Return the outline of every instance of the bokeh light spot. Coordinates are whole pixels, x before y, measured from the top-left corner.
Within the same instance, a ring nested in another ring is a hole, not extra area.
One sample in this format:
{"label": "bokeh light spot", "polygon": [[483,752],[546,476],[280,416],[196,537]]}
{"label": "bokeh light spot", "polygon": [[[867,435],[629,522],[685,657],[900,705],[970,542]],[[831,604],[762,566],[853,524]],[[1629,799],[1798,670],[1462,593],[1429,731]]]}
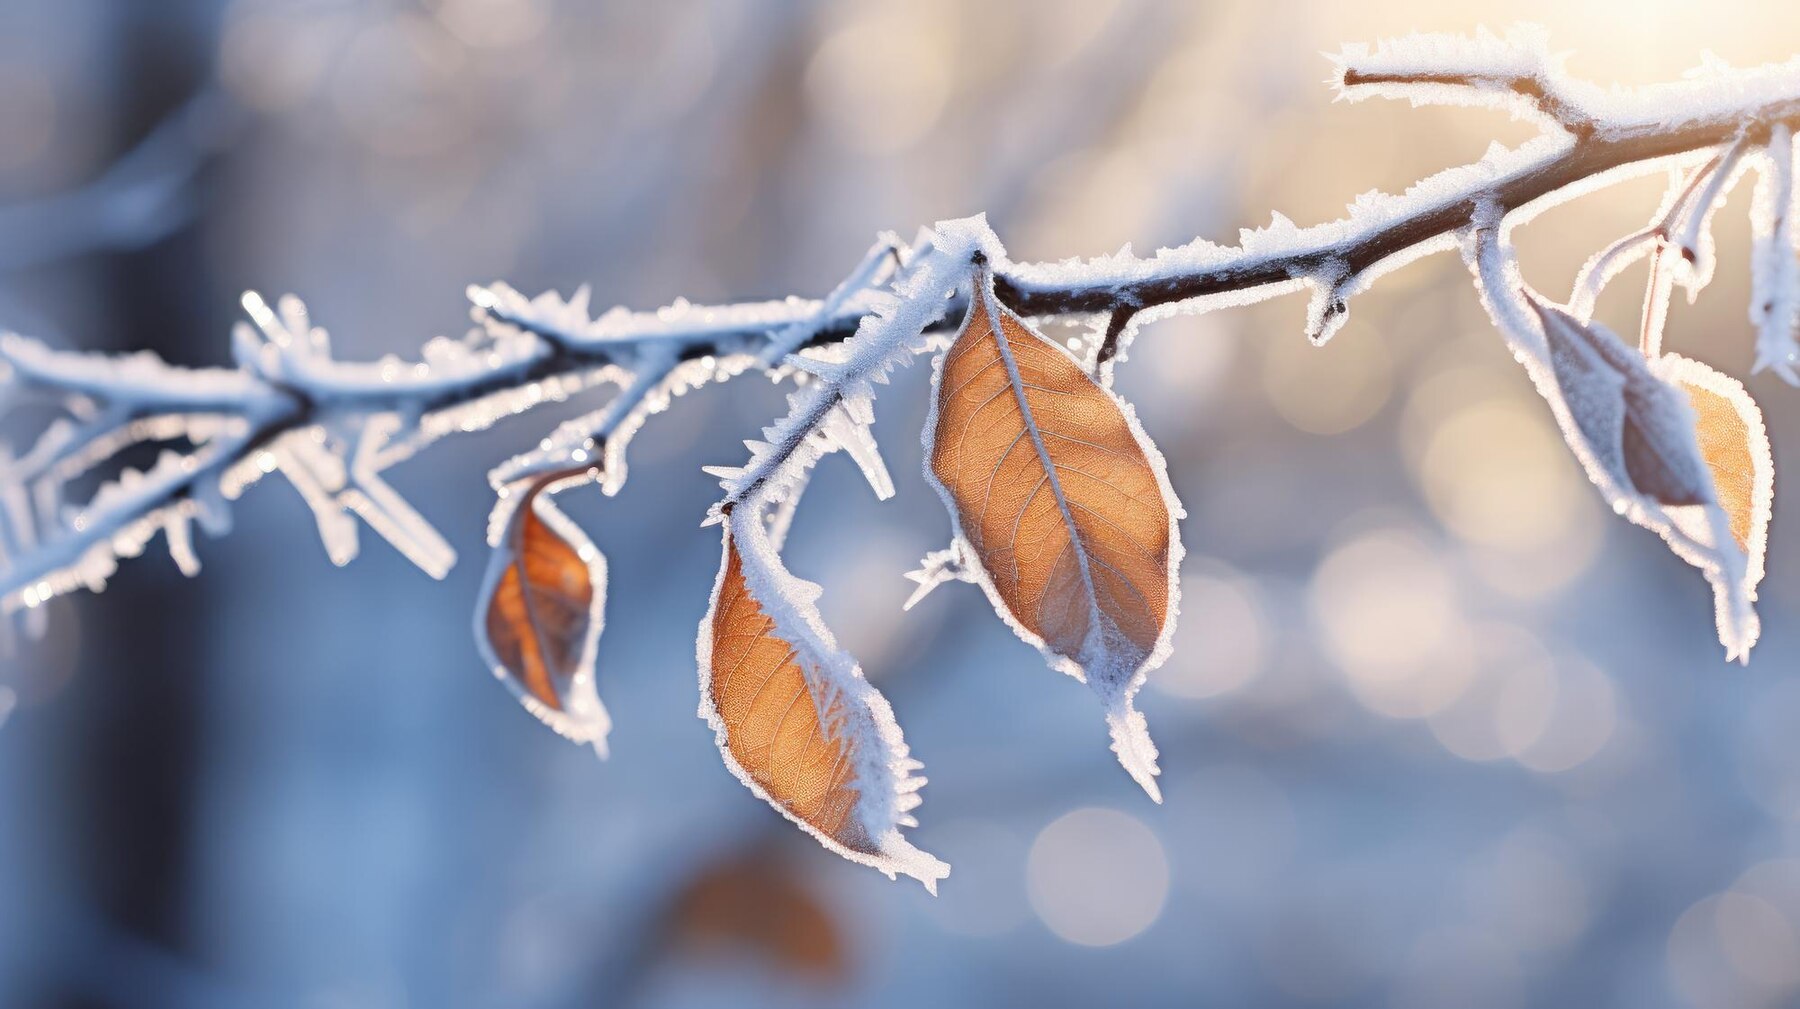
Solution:
{"label": "bokeh light spot", "polygon": [[1028,891],[1033,909],[1049,929],[1067,942],[1096,947],[1116,945],[1136,936],[1153,924],[1163,908],[1169,888],[1169,867],[1160,841],[1145,823],[1121,811],[1092,807],[1075,810],[1046,826],[1032,844],[1027,864]]}
{"label": "bokeh light spot", "polygon": [[1190,558],[1181,584],[1182,614],[1175,633],[1174,652],[1166,665],[1151,675],[1149,682],[1163,692],[1184,698],[1203,699],[1229,693],[1253,681],[1263,670],[1267,656],[1269,632],[1268,621],[1255,583],[1222,562]]}
{"label": "bokeh light spot", "polygon": [[1468,661],[1463,648],[1467,627],[1458,607],[1455,584],[1434,551],[1417,535],[1402,529],[1377,529],[1361,534],[1334,549],[1314,573],[1310,594],[1314,618],[1327,652],[1345,674],[1353,694],[1369,709],[1391,717],[1423,717],[1438,711],[1461,695],[1468,678]]}
{"label": "bokeh light spot", "polygon": [[1335,435],[1351,431],[1371,419],[1389,399],[1393,387],[1392,364],[1378,333],[1351,331],[1358,326],[1353,320],[1336,338],[1320,348],[1294,338],[1267,341],[1263,372],[1265,390],[1278,413],[1295,428],[1312,434]]}

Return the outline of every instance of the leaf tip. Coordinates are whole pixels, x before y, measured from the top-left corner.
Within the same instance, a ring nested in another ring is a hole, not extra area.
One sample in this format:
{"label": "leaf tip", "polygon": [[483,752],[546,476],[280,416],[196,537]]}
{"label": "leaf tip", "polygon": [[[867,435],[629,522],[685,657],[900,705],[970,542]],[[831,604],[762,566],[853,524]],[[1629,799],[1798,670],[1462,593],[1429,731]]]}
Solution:
{"label": "leaf tip", "polygon": [[1149,735],[1145,718],[1127,699],[1114,704],[1107,712],[1107,721],[1112,740],[1112,748],[1124,768],[1155,803],[1161,804],[1163,800],[1156,778],[1160,771],[1157,763],[1158,751]]}
{"label": "leaf tip", "polygon": [[887,872],[890,878],[897,878],[896,874],[902,874],[915,880],[933,897],[938,896],[938,883],[949,876],[952,868],[948,863],[914,846],[900,835],[898,831],[893,831],[880,845],[883,856],[888,860]]}

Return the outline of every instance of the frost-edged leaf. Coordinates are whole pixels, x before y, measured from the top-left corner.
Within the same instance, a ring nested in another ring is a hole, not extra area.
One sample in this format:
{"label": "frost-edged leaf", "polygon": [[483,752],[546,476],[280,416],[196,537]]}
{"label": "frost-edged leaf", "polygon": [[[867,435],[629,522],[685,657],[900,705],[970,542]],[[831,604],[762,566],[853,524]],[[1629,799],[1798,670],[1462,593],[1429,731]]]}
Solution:
{"label": "frost-edged leaf", "polygon": [[727,766],[755,793],[834,852],[893,877],[904,872],[935,892],[936,881],[948,875],[948,866],[916,848],[901,835],[901,828],[917,825],[909,812],[919,804],[918,789],[923,785],[886,700],[866,680],[852,658],[838,650],[811,605],[819,589],[781,570],[760,520],[738,521],[738,512],[725,518],[722,565],[698,639],[701,716],[711,725]]}
{"label": "frost-edged leaf", "polygon": [[1667,355],[1660,360],[1672,380],[1686,396],[1696,419],[1695,433],[1700,452],[1711,475],[1718,505],[1727,517],[1731,536],[1745,556],[1745,593],[1752,598],[1763,575],[1774,496],[1774,467],[1770,442],[1761,411],[1740,382],[1701,363],[1674,355]]}
{"label": "frost-edged leaf", "polygon": [[867,855],[877,850],[854,811],[860,795],[854,779],[853,742],[844,735],[838,711],[820,706],[808,684],[795,647],[774,633],[774,623],[750,594],[738,552],[728,541],[711,623],[712,645],[707,661],[709,676],[707,696],[725,729],[725,744],[741,768],[785,811],[837,844]]}
{"label": "frost-edged leaf", "polygon": [[1165,658],[1176,612],[1179,510],[1159,455],[1127,406],[1086,372],[1065,350],[1041,336],[993,297],[991,275],[980,272],[962,331],[937,364],[933,408],[925,432],[927,474],[950,508],[966,557],[997,610],[1021,637],[1039,647],[1054,666],[1088,683],[1105,704],[1115,750],[1126,769],[1155,798],[1156,751],[1132,700],[1147,672]]}
{"label": "frost-edged leaf", "polygon": [[594,670],[595,652],[603,621],[606,578],[605,559],[573,522],[557,510],[540,484],[528,489],[512,512],[492,556],[476,620],[476,637],[494,672],[530,712],[560,734],[576,742],[589,743],[604,757],[611,720],[597,693]]}
{"label": "frost-edged leaf", "polygon": [[[1720,482],[1735,485],[1729,471],[1743,462],[1716,441],[1731,436],[1725,407],[1743,425],[1745,444],[1753,459],[1766,442],[1751,435],[1762,427],[1753,405],[1730,394],[1731,382],[1709,369],[1670,355],[1648,360],[1601,325],[1583,320],[1527,291],[1517,295],[1492,283],[1509,275],[1516,281],[1516,270],[1482,264],[1484,294],[1563,430],[1565,439],[1616,513],[1662,537],[1676,554],[1702,572],[1714,589],[1716,627],[1729,659],[1746,659],[1761,631],[1753,605],[1761,561],[1753,562],[1733,532],[1734,519]],[[1754,488],[1760,463],[1751,464],[1749,481]],[[1537,332],[1513,331],[1535,320]],[[1723,406],[1702,393],[1726,399]],[[1706,439],[1716,440],[1708,454]]]}
{"label": "frost-edged leaf", "polygon": [[1531,304],[1544,328],[1555,378],[1571,417],[1594,456],[1619,483],[1666,505],[1698,505],[1711,501],[1710,478],[1694,447],[1681,393],[1653,374],[1643,356],[1597,323],[1584,323],[1559,307],[1532,298]]}

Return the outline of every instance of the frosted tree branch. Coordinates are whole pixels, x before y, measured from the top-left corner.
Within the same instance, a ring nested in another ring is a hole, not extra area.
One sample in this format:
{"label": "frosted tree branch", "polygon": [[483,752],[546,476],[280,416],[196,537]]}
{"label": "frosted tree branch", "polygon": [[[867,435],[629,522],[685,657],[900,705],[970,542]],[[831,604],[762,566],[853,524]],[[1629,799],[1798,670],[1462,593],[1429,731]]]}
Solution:
{"label": "frosted tree branch", "polygon": [[[827,297],[702,306],[681,301],[650,312],[618,308],[590,317],[586,295],[525,297],[500,284],[470,288],[474,328],[462,338],[430,340],[415,361],[344,362],[294,298],[270,306],[251,294],[235,340],[235,369],[182,369],[143,355],[109,358],[55,351],[17,335],[0,342],[7,388],[16,395],[57,404],[64,415],[7,466],[9,514],[0,595],[10,611],[71,589],[102,583],[115,556],[140,548],[146,531],[182,525],[170,542],[184,544],[190,518],[223,529],[222,506],[270,471],[282,471],[313,506],[334,560],[354,556],[355,515],[438,575],[446,568],[446,545],[378,476],[439,438],[614,384],[619,398],[494,471],[495,486],[584,467],[615,491],[623,478],[623,445],[645,418],[690,386],[755,370],[802,383],[801,404],[727,481],[725,504],[757,494],[810,444],[867,454],[862,364],[844,359],[842,346],[869,317],[896,305],[894,290],[934,253],[931,233],[908,246],[886,236]],[[1096,363],[1109,369],[1141,324],[1163,315],[1246,303],[1305,288],[1313,293],[1308,332],[1322,342],[1340,326],[1354,297],[1382,274],[1430,253],[1452,250],[1483,214],[1519,224],[1547,208],[1618,179],[1670,168],[1690,167],[1689,189],[1650,236],[1697,255],[1706,212],[1728,187],[1741,159],[1763,166],[1771,137],[1788,138],[1800,121],[1800,62],[1747,70],[1712,68],[1690,80],[1624,92],[1568,79],[1537,33],[1463,39],[1429,36],[1346,50],[1335,58],[1340,97],[1502,105],[1546,122],[1541,137],[1424,179],[1402,195],[1366,194],[1337,222],[1301,229],[1280,216],[1230,247],[1199,240],[1143,258],[1126,253],[1082,261],[1028,263],[992,256],[995,295],[1023,317],[1107,316]],[[58,496],[74,476],[106,463],[110,446],[175,437],[188,441],[143,475],[130,471],[83,505],[66,509]],[[964,284],[920,316],[925,334],[955,325],[968,307]],[[1768,296],[1786,311],[1785,287]],[[1786,214],[1770,212],[1787,237]]]}
{"label": "frosted tree branch", "polygon": [[[1384,274],[1434,252],[1461,251],[1481,300],[1596,488],[1618,515],[1657,534],[1713,586],[1716,631],[1728,657],[1746,660],[1762,629],[1755,607],[1773,511],[1773,457],[1760,407],[1737,379],[1661,349],[1674,285],[1694,296],[1712,279],[1712,217],[1744,174],[1758,174],[1752,221],[1754,366],[1793,381],[1800,364],[1800,192],[1792,172],[1800,110],[1800,61],[1743,71],[1711,65],[1680,83],[1611,91],[1569,78],[1536,30],[1499,36],[1420,36],[1347,50],[1335,58],[1339,96],[1502,108],[1543,127],[1535,139],[1419,181],[1403,194],[1358,196],[1343,219],[1303,229],[1279,215],[1227,247],[1199,239],[1177,248],[1052,263],[1013,262],[983,216],[937,223],[908,243],[884,233],[823,298],[589,313],[589,291],[528,297],[501,283],[469,288],[472,329],[425,342],[414,359],[345,360],[299,299],[245,295],[228,368],[184,368],[143,353],[114,357],[58,351],[18,335],[0,335],[0,417],[15,440],[0,448],[0,610],[41,631],[47,599],[104,583],[159,533],[182,573],[199,571],[192,526],[222,536],[234,501],[268,474],[280,473],[308,506],[329,559],[347,565],[368,527],[433,578],[447,575],[457,551],[383,475],[439,439],[613,387],[613,394],[490,471],[489,562],[472,630],[488,666],[533,716],[604,755],[610,723],[594,662],[605,616],[608,571],[602,547],[554,504],[554,494],[590,483],[619,492],[633,434],[690,389],[754,373],[792,385],[785,412],[748,441],[742,464],[713,468],[722,492],[706,519],[722,536],[720,571],[695,641],[701,704],[726,766],[760,797],[840,856],[934,888],[950,868],[909,841],[925,781],[890,704],[827,627],[817,602],[824,589],[789,572],[781,552],[815,465],[842,450],[883,500],[896,492],[873,433],[877,392],[894,370],[933,355],[932,405],[921,437],[926,473],[950,513],[953,541],[910,574],[922,595],[950,580],[978,584],[1009,629],[1099,696],[1120,762],[1155,799],[1156,749],[1132,696],[1170,653],[1179,603],[1182,510],[1162,455],[1111,377],[1144,323],[1307,291],[1306,337],[1323,344],[1345,324],[1352,301]],[[1671,181],[1649,224],[1602,248],[1581,270],[1566,306],[1526,286],[1511,233],[1547,209],[1619,180],[1658,171]],[[1591,318],[1596,299],[1629,264],[1651,261],[1636,347]],[[1094,326],[1091,357],[1080,359],[1041,331],[1044,318]]]}

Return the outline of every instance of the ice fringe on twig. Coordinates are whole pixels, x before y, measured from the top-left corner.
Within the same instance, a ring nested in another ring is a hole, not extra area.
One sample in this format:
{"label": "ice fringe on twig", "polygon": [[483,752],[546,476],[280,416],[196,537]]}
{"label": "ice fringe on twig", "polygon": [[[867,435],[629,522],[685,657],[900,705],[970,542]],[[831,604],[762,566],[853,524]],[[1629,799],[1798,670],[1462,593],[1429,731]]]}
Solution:
{"label": "ice fringe on twig", "polygon": [[[1446,170],[1396,196],[1374,193],[1357,198],[1341,221],[1301,229],[1277,214],[1267,228],[1244,232],[1235,248],[1201,240],[1145,258],[1121,255],[1053,264],[1009,264],[1004,276],[1006,297],[1027,314],[1113,313],[1120,352],[1144,325],[1175,312],[1202,311],[1269,298],[1303,286],[1353,293],[1404,262],[1452,247],[1469,207],[1484,200],[1502,201],[1515,224],[1577,195],[1671,162],[1657,151],[1700,152],[1723,146],[1753,123],[1789,136],[1800,86],[1800,62],[1742,70],[1712,65],[1678,83],[1629,90],[1596,88],[1567,78],[1539,31],[1518,28],[1504,35],[1424,36],[1343,50],[1334,57],[1341,95],[1505,103],[1546,119],[1546,133],[1513,151],[1496,148],[1472,165]],[[878,278],[884,256],[875,252],[829,297],[704,306],[681,301],[647,313],[616,308],[589,319],[585,291],[566,301],[550,294],[529,299],[500,284],[469,289],[478,330],[465,340],[432,340],[420,361],[324,366],[306,357],[253,346],[241,368],[135,383],[133,406],[168,413],[195,402],[206,382],[241,385],[277,406],[262,415],[240,403],[219,409],[250,421],[252,429],[236,451],[255,458],[218,461],[241,491],[275,458],[257,451],[294,429],[311,426],[318,411],[346,417],[391,411],[401,424],[371,463],[378,473],[449,433],[484,428],[498,419],[578,394],[653,346],[673,349],[682,362],[778,356],[774,345],[803,347],[787,359],[798,368],[827,368],[831,355],[806,353],[804,344],[837,341],[890,293],[854,282],[863,270]],[[83,582],[54,576],[137,516],[112,516],[78,535],[47,523],[32,549],[16,552],[0,588],[15,609],[25,586],[64,591]],[[210,473],[162,486],[174,497],[219,500]],[[1778,370],[1792,342],[1776,327],[1763,328],[1761,361]],[[1328,336],[1342,298],[1323,297],[1313,336]],[[49,386],[74,394],[91,375],[48,377]],[[1787,269],[1787,258],[1763,254],[1759,262]],[[1673,163],[1697,162],[1698,153],[1675,153]],[[291,392],[307,411],[283,408]],[[1352,262],[1348,274],[1331,265],[1336,259]],[[346,444],[356,432],[328,431]],[[347,553],[347,536],[339,536],[337,556]],[[1114,361],[1099,364],[1103,382]],[[613,489],[624,467],[612,466]]]}
{"label": "ice fringe on twig", "polygon": [[921,560],[919,569],[906,573],[906,578],[919,585],[903,605],[903,611],[910,611],[939,586],[952,581],[975,582],[975,577],[963,555],[963,548],[959,542],[953,541],[948,548],[930,552]]}
{"label": "ice fringe on twig", "polygon": [[1757,331],[1754,371],[1771,370],[1791,385],[1800,385],[1800,228],[1796,228],[1796,216],[1800,214],[1800,186],[1796,185],[1794,166],[1796,138],[1786,123],[1771,126],[1769,141],[1758,160],[1759,178],[1752,206],[1752,288],[1750,318]]}
{"label": "ice fringe on twig", "polygon": [[1751,105],[1776,104],[1791,97],[1800,85],[1800,57],[1756,68],[1732,68],[1713,58],[1678,81],[1631,88],[1603,87],[1569,76],[1563,68],[1564,55],[1550,51],[1546,30],[1536,25],[1516,25],[1500,35],[1481,27],[1474,35],[1416,34],[1375,44],[1347,45],[1333,58],[1345,98],[1380,97],[1406,99],[1417,105],[1494,106],[1566,129],[1608,138],[1654,129],[1674,129]]}
{"label": "ice fringe on twig", "polygon": [[[187,526],[196,520],[211,531],[228,526],[218,480],[249,444],[257,424],[281,413],[285,404],[253,379],[233,370],[176,368],[147,353],[118,358],[54,351],[22,336],[0,335],[0,353],[6,384],[15,396],[37,396],[61,414],[44,429],[30,450],[0,471],[0,505],[4,505],[5,579],[0,606],[7,613],[36,609],[52,598],[77,589],[100,590],[116,570],[119,559],[138,556],[157,533],[166,534],[173,558],[183,571],[198,571]],[[68,488],[131,448],[182,443],[191,447],[181,451],[165,448],[147,470],[121,466],[82,503],[67,501]]]}

